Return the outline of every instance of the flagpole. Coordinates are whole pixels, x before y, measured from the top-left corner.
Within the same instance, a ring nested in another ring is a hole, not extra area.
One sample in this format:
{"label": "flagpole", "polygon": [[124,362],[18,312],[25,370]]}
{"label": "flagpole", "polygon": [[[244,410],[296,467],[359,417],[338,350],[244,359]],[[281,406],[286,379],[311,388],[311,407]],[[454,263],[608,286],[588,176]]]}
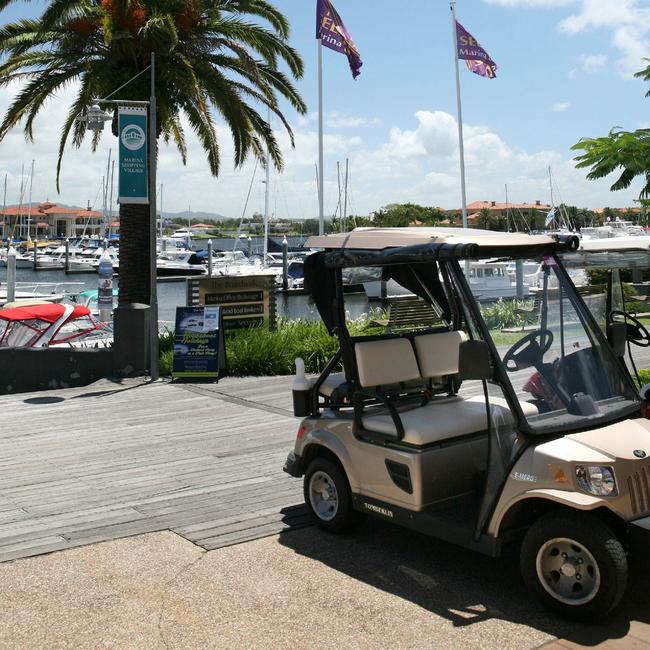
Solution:
{"label": "flagpole", "polygon": [[459,139],[460,164],[461,180],[461,192],[463,225],[464,229],[468,227],[467,216],[466,188],[465,177],[464,144],[463,137],[463,126],[460,83],[459,62],[458,53],[455,6],[456,1],[450,2],[452,29],[452,39],[454,55],[456,82],[457,108],[458,135]]}
{"label": "flagpole", "polygon": [[318,169],[318,189],[319,211],[319,235],[324,235],[324,162],[323,139],[323,48],[321,38],[317,38],[318,58],[318,127],[319,131],[318,136],[318,154],[319,158]]}

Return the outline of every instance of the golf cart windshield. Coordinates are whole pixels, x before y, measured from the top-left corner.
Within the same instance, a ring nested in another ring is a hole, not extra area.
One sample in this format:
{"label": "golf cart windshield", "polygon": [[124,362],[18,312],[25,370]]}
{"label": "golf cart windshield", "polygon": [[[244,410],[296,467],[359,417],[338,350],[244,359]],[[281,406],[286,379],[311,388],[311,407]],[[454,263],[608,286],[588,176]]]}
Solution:
{"label": "golf cart windshield", "polygon": [[[480,306],[480,312],[494,342],[513,390],[520,403],[528,402],[536,408],[521,409],[531,431],[537,433],[576,429],[625,416],[638,409],[638,399],[631,381],[605,341],[596,323],[581,303],[574,286],[553,256],[539,257],[541,277],[537,287],[519,286],[519,293],[525,293],[525,300],[516,302],[511,298],[496,302],[483,300],[470,281],[469,285]],[[517,284],[513,281],[513,294]]]}

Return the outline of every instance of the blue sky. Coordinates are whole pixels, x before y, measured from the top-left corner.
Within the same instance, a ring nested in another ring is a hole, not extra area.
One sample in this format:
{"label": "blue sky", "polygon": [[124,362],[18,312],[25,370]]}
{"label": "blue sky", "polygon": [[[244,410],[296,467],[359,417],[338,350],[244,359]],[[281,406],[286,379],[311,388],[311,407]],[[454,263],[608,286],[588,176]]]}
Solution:
{"label": "blue sky", "polygon": [[[611,195],[608,182],[589,182],[572,165],[570,147],[581,137],[604,135],[615,124],[630,130],[650,125],[650,99],[644,99],[646,84],[630,76],[643,66],[641,56],[650,56],[650,0],[458,0],[457,17],[499,64],[498,78],[490,80],[471,74],[461,63],[461,78],[468,164],[468,201],[480,199],[503,200],[506,182],[513,201],[550,200],[546,167],[551,164],[557,191],[566,202],[590,207],[631,205],[639,186]],[[455,115],[455,93],[449,4],[444,0],[409,0],[400,4],[383,0],[334,0],[365,61],[360,78],[353,82],[345,57],[325,49],[326,183],[326,212],[333,212],[337,199],[336,161],[351,160],[350,192],[353,210],[362,215],[391,202],[411,201],[446,207],[460,206]],[[308,217],[316,215],[316,188],[315,184],[317,87],[316,80],[315,0],[277,0],[292,24],[292,43],[304,57],[307,72],[299,84],[311,112],[306,119],[287,112],[297,136],[297,149],[286,148],[285,174],[273,176],[273,208],[277,216]],[[8,172],[15,195],[22,160],[37,159],[39,190],[51,199],[79,203],[92,201],[104,167],[109,138],[94,157],[87,146],[66,155],[62,196],[56,197],[49,168],[65,98],[53,103],[36,128],[37,146],[27,147],[18,132],[0,145],[0,173]],[[189,167],[183,169],[175,151],[162,151],[159,176],[165,185],[165,210],[183,210],[192,198],[192,208],[239,216],[252,172],[252,162],[237,172],[227,165],[219,180],[211,179],[197,144],[191,142]],[[0,15],[3,22],[40,12],[44,3],[15,4]],[[261,175],[254,184],[250,210],[262,209]],[[0,109],[7,102],[14,89],[0,90]]]}

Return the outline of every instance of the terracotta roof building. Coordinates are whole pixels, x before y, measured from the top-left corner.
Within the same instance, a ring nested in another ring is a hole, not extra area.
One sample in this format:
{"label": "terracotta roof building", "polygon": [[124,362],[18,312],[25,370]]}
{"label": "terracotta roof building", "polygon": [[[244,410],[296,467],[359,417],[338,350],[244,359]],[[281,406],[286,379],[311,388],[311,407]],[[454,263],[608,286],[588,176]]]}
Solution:
{"label": "terracotta roof building", "polygon": [[80,208],[59,206],[50,202],[44,202],[37,204],[32,204],[30,209],[29,205],[13,206],[0,211],[0,228],[4,239],[11,237],[15,239],[44,239],[62,237],[70,237],[100,235],[104,221],[104,216],[102,212]]}

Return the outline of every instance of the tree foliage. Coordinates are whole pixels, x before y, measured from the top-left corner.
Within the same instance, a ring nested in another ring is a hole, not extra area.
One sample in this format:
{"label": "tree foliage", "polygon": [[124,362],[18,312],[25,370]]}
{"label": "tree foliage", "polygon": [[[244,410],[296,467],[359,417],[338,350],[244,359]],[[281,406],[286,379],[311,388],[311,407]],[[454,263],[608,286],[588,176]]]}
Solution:
{"label": "tree foliage", "polygon": [[437,208],[423,206],[410,203],[406,204],[393,204],[385,207],[376,212],[374,221],[375,225],[382,227],[406,227],[413,224],[430,225],[435,225],[444,219],[444,213]]}
{"label": "tree foliage", "polygon": [[[86,135],[86,124],[74,120],[94,98],[103,98],[128,82],[119,93],[120,99],[147,100],[150,94],[150,79],[148,73],[128,81],[148,67],[152,51],[156,54],[157,131],[165,141],[174,141],[185,162],[187,151],[184,123],[195,132],[203,148],[212,174],[217,175],[221,164],[220,143],[213,114],[217,113],[225,122],[233,136],[235,165],[241,165],[250,153],[263,161],[267,146],[276,167],[282,168],[281,152],[265,115],[268,107],[291,135],[291,130],[277,103],[282,95],[300,114],[307,108],[290,80],[302,76],[304,63],[288,42],[289,26],[283,14],[265,0],[51,0],[38,20],[23,19],[0,27],[0,86],[20,81],[21,87],[0,123],[0,142],[11,128],[22,122],[27,140],[33,139],[34,121],[48,99],[72,84],[76,85],[76,96],[63,123],[59,147],[58,176],[65,147],[69,137],[78,148]],[[0,0],[0,10],[13,1]],[[94,136],[93,147],[97,146],[98,138]]]}
{"label": "tree foliage", "polygon": [[[635,131],[624,131],[619,127],[615,127],[605,136],[597,138],[583,138],[571,148],[575,150],[581,150],[585,152],[575,158],[578,168],[591,168],[586,177],[590,180],[600,179],[613,173],[620,174],[611,187],[612,191],[628,188],[634,179],[641,176],[644,183],[640,193],[640,198],[650,198],[650,129],[639,129]],[[634,76],[650,81],[650,64],[643,70],[639,72]],[[650,97],[650,90],[645,96]]]}

